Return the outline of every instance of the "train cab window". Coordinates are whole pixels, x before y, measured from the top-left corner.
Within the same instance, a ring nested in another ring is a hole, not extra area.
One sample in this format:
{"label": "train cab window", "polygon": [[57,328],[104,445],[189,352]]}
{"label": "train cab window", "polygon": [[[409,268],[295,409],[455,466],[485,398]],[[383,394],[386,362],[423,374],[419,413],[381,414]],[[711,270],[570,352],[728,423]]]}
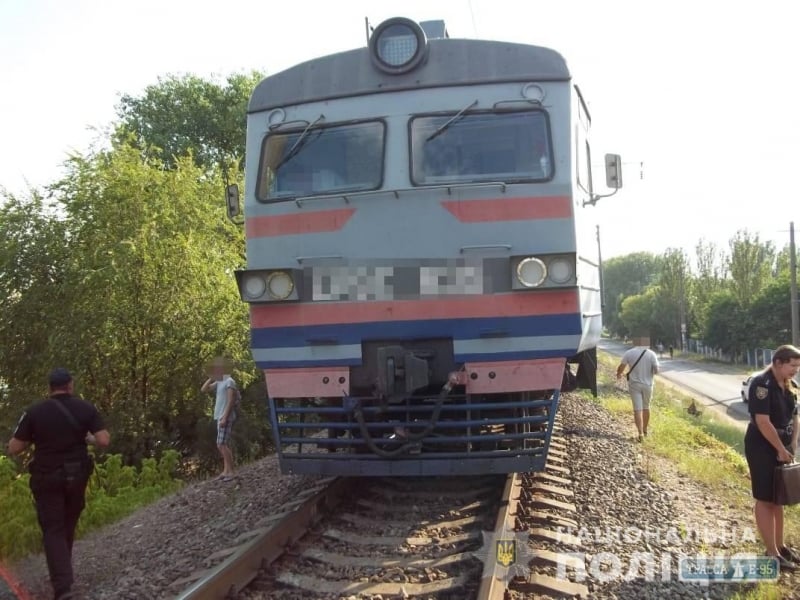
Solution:
{"label": "train cab window", "polygon": [[579,105],[578,121],[575,125],[576,170],[577,182],[582,190],[591,196],[593,192],[593,187],[591,165],[591,150],[588,138],[590,123],[589,118],[581,101]]}
{"label": "train cab window", "polygon": [[257,189],[258,199],[262,201],[274,201],[301,196],[321,195],[378,189],[383,179],[384,124],[380,122],[362,122],[277,132],[269,134],[265,139],[262,148]]}
{"label": "train cab window", "polygon": [[415,185],[431,185],[464,182],[493,181],[542,181],[550,179],[553,174],[552,150],[547,116],[544,111],[536,111],[492,113],[466,113],[454,121],[453,114],[415,117],[411,122],[411,146],[412,180]]}

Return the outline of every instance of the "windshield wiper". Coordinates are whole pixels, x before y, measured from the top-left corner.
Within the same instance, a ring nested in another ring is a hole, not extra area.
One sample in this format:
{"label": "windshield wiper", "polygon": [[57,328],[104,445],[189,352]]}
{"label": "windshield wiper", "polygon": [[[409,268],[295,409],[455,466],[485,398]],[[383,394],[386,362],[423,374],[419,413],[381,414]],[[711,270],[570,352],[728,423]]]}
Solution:
{"label": "windshield wiper", "polygon": [[312,127],[324,119],[324,115],[322,114],[313,122],[309,123],[289,150],[273,169],[273,172],[277,172],[279,168],[298,154],[303,148],[308,140]]}
{"label": "windshield wiper", "polygon": [[445,131],[453,124],[462,118],[468,110],[475,106],[478,102],[477,99],[465,107],[450,119],[434,131],[431,135],[426,138],[426,142],[431,140],[439,136]]}

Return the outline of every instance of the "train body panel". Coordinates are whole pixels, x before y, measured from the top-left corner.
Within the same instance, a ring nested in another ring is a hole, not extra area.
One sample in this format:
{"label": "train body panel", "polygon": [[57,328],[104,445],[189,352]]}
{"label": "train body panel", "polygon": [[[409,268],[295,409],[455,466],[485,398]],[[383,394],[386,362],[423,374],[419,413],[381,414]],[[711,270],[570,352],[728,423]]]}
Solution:
{"label": "train body panel", "polygon": [[521,300],[518,294],[493,295],[489,300],[481,294],[472,298],[371,302],[366,306],[358,302],[333,304],[325,306],[284,306],[285,310],[268,311],[267,317],[275,326],[257,327],[262,320],[258,308],[253,309],[252,347],[257,363],[264,368],[274,368],[320,364],[361,364],[361,343],[368,340],[446,338],[453,340],[456,361],[531,358],[571,355],[577,352],[581,340],[582,326],[576,291],[570,290]]}
{"label": "train body panel", "polygon": [[[466,474],[542,469],[567,362],[578,362],[578,382],[594,387],[594,350],[601,331],[599,257],[581,219],[592,196],[587,111],[560,54],[534,46],[472,40],[427,40],[413,22],[399,18],[378,26],[369,47],[313,60],[266,79],[255,89],[249,106],[245,194],[247,269],[236,273],[243,299],[250,303],[252,353],[258,366],[264,369],[281,466],[287,472],[362,475]],[[417,54],[404,63],[397,60],[416,39]]]}

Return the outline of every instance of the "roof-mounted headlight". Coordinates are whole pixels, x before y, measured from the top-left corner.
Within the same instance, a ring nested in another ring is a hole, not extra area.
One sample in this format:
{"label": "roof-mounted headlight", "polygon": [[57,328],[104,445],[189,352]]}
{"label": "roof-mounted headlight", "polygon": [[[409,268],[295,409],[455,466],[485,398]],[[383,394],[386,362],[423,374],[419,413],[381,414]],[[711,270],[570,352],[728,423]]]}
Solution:
{"label": "roof-mounted headlight", "polygon": [[383,22],[376,27],[369,41],[369,49],[373,63],[381,70],[390,74],[402,74],[410,71],[419,65],[427,53],[428,46],[426,35],[420,26],[412,20],[401,17],[396,17]]}

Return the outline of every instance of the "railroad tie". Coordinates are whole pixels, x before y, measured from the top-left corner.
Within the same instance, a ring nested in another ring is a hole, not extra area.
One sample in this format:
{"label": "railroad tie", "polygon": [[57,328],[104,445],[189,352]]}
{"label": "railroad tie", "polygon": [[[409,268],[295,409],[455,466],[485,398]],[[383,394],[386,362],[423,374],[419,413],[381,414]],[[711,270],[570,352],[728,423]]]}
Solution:
{"label": "railroad tie", "polygon": [[527,582],[514,585],[514,590],[525,594],[548,593],[554,593],[574,597],[589,598],[588,586],[539,574],[532,574],[529,578]]}

